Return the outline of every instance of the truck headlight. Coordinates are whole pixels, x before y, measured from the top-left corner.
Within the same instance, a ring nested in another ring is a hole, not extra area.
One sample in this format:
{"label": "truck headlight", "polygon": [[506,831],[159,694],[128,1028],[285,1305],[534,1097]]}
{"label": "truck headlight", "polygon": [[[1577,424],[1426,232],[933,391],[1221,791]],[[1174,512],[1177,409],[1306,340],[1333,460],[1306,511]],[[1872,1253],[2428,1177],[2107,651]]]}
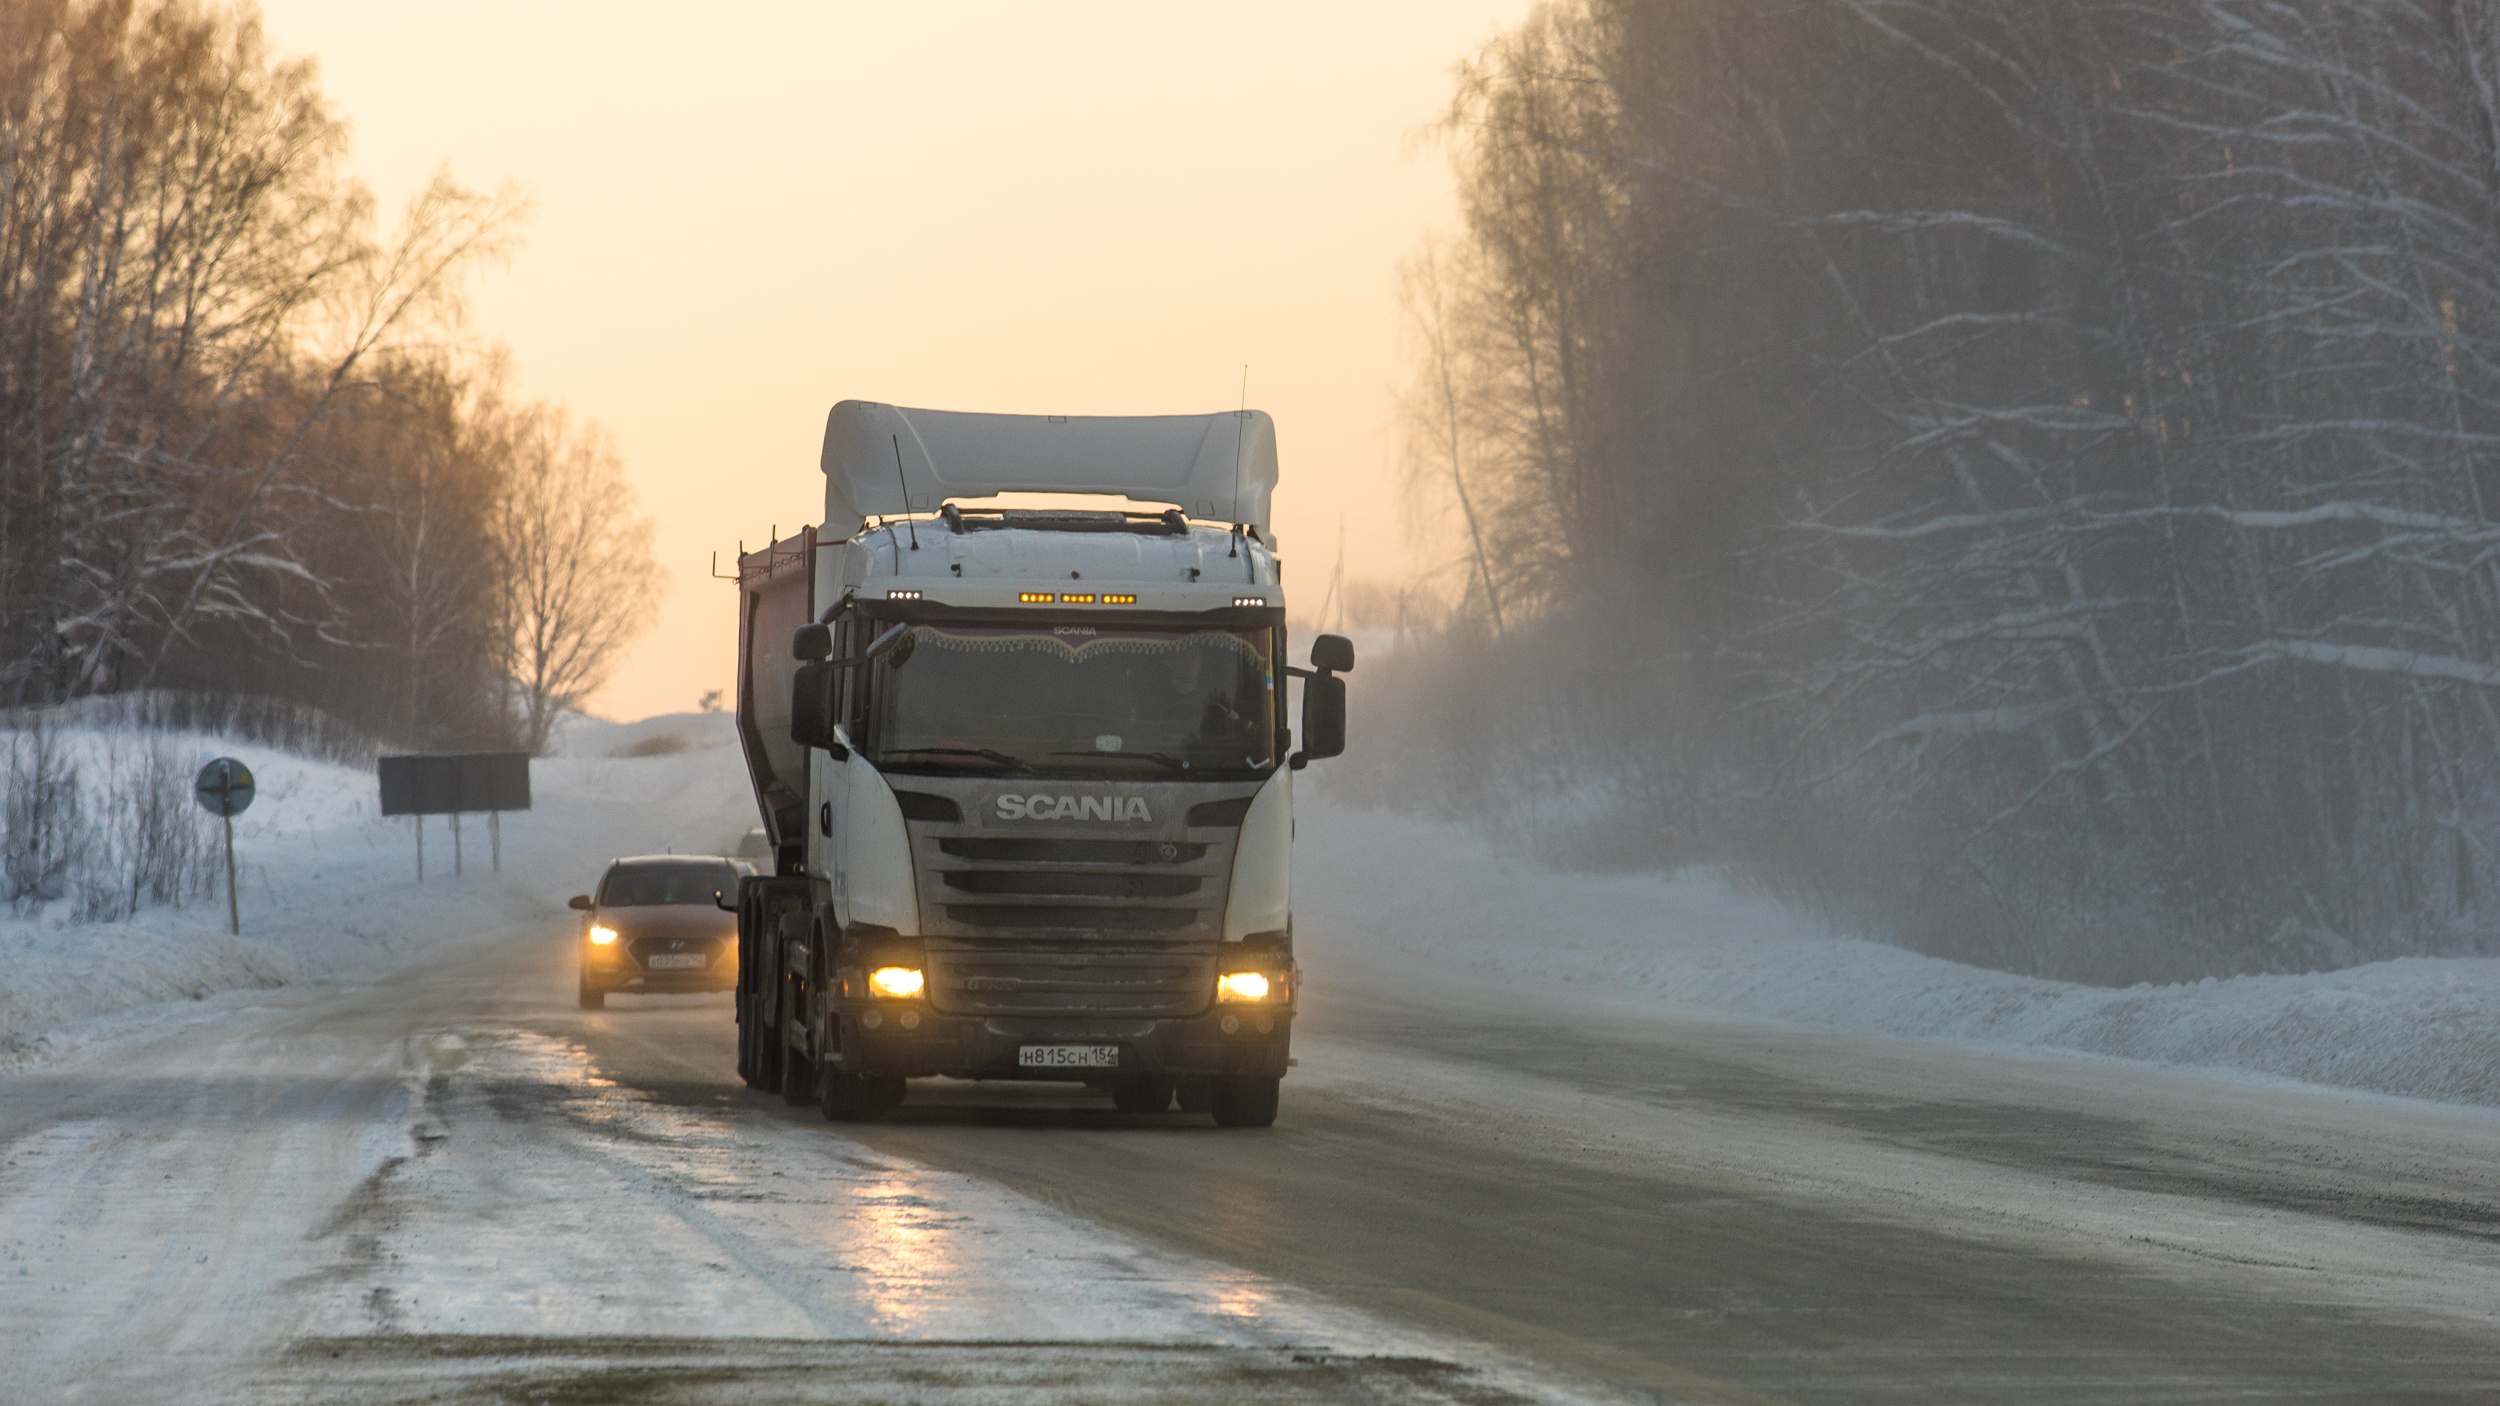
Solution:
{"label": "truck headlight", "polygon": [[917,997],[922,993],[925,983],[924,974],[920,969],[903,967],[882,967],[872,971],[868,978],[869,991],[876,997],[892,999],[905,999]]}
{"label": "truck headlight", "polygon": [[1272,991],[1281,996],[1284,983],[1279,979],[1272,983],[1267,975],[1256,972],[1238,972],[1220,975],[1217,984],[1217,1000],[1227,1003],[1255,1003],[1268,1000]]}
{"label": "truck headlight", "polygon": [[588,931],[589,938],[593,945],[604,946],[613,944],[619,939],[619,933],[614,929],[601,925],[594,925]]}

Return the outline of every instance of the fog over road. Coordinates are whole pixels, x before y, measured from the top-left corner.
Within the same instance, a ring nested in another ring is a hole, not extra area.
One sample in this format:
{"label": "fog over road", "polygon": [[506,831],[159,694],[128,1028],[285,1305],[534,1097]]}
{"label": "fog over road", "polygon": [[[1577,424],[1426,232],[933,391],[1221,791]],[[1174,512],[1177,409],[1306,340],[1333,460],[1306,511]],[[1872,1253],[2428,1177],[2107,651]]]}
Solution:
{"label": "fog over road", "polygon": [[2090,1063],[1676,1019],[1553,993],[1441,985],[1317,949],[1301,1059],[1275,1130],[1222,1132],[1189,1115],[1127,1118],[1078,1088],[921,1083],[891,1122],[841,1129],[735,1082],[727,998],[620,999],[602,1013],[572,1008],[571,923],[557,921],[450,943],[399,981],[208,1002],[0,1083],[0,1308],[16,1360],[0,1391],[9,1400],[955,1400],[972,1399],[1504,1400],[1580,1394],[1699,1401],[2150,1401],[2459,1399],[2500,1392],[2500,1123],[2483,1114]]}

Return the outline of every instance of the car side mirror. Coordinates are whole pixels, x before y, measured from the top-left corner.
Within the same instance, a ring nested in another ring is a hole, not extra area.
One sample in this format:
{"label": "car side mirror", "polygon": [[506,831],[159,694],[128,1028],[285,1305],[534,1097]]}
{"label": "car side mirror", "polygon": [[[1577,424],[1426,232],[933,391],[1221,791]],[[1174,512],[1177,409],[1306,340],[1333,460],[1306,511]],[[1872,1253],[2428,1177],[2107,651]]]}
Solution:
{"label": "car side mirror", "polygon": [[1346,684],[1332,672],[1321,672],[1304,679],[1301,731],[1303,748],[1290,758],[1290,766],[1298,771],[1312,760],[1331,758],[1342,754],[1345,749],[1346,708]]}
{"label": "car side mirror", "polygon": [[1314,669],[1331,672],[1350,672],[1355,662],[1353,644],[1346,636],[1332,634],[1322,634],[1315,637],[1311,651],[1311,662]]}
{"label": "car side mirror", "polygon": [[789,736],[800,746],[828,751],[837,761],[847,760],[849,752],[836,735],[836,691],[840,676],[839,666],[820,661],[801,664],[794,674]]}
{"label": "car side mirror", "polygon": [[822,623],[808,623],[797,628],[792,638],[792,658],[802,661],[819,661],[830,657],[833,647],[833,639],[830,626]]}
{"label": "car side mirror", "polygon": [[568,907],[574,910],[589,911],[594,907],[593,901],[589,895],[575,895],[568,902]]}

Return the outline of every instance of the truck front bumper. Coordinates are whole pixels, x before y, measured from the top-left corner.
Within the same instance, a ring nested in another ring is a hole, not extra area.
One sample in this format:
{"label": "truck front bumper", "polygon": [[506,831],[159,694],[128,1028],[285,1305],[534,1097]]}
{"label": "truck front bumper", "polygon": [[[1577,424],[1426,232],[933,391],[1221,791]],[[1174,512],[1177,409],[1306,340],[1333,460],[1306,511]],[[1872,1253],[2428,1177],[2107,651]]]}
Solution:
{"label": "truck front bumper", "polygon": [[[1106,1082],[1120,1077],[1212,1075],[1282,1077],[1288,1066],[1292,1011],[1220,1006],[1193,1017],[1140,1020],[1077,1016],[1049,1017],[948,1016],[921,1006],[845,1005],[831,1012],[827,1056],[847,1072],[862,1076]],[[1116,1050],[1115,1065],[1027,1065],[1026,1048],[1069,1047]]]}

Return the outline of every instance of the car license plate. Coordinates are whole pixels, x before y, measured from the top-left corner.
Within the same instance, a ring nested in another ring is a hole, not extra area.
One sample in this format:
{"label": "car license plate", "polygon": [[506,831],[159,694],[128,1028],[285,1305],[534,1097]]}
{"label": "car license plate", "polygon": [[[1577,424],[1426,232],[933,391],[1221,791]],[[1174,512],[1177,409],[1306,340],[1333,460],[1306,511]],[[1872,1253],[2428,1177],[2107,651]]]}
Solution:
{"label": "car license plate", "polygon": [[681,954],[654,954],[643,959],[646,969],[655,971],[664,970],[701,970],[707,965],[707,957],[701,953],[685,953]]}
{"label": "car license plate", "polygon": [[1116,1068],[1119,1064],[1119,1047],[1115,1045],[1029,1045],[1020,1047],[1019,1065],[1028,1068]]}

